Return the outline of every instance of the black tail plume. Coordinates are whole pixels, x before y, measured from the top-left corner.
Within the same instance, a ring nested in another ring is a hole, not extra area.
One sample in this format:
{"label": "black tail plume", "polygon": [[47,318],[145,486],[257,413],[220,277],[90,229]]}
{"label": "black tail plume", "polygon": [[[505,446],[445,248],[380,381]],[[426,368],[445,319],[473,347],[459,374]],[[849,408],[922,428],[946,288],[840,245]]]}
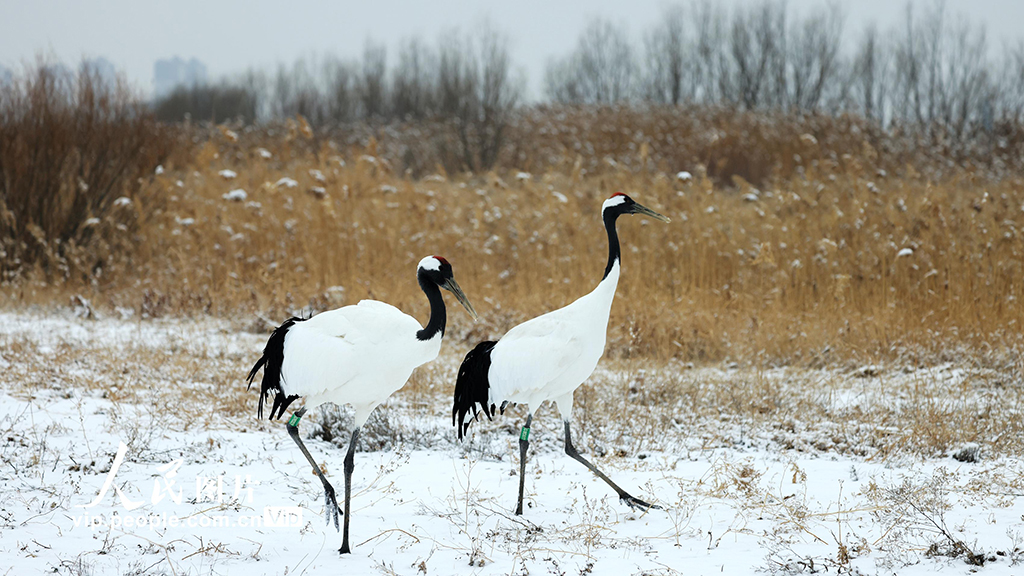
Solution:
{"label": "black tail plume", "polygon": [[264,402],[271,392],[275,393],[272,407],[268,419],[280,418],[291,403],[299,397],[297,395],[285,396],[281,387],[281,371],[284,359],[284,343],[286,335],[291,326],[304,319],[292,317],[273,331],[264,349],[263,354],[249,373],[247,379],[250,388],[259,369],[263,366],[264,370],[258,406],[258,417],[262,419]]}
{"label": "black tail plume", "polygon": [[[457,427],[459,440],[463,438],[471,422],[477,418],[478,414],[477,403],[489,419],[494,415],[496,408],[494,404],[489,404],[489,385],[488,374],[491,363],[490,355],[496,341],[483,341],[467,354],[459,370],[455,389],[452,416],[453,426]],[[464,421],[471,410],[474,416],[468,422]]]}

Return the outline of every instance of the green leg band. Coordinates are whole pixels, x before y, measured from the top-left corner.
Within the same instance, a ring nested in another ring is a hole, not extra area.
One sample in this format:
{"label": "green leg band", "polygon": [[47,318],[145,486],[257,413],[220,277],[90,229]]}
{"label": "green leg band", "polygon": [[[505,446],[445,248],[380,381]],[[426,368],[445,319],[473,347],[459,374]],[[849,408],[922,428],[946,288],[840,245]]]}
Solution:
{"label": "green leg band", "polygon": [[523,427],[521,432],[520,439],[522,441],[528,441],[528,440],[530,429],[529,427]]}
{"label": "green leg band", "polygon": [[289,426],[296,427],[301,419],[301,417],[293,413],[287,423]]}

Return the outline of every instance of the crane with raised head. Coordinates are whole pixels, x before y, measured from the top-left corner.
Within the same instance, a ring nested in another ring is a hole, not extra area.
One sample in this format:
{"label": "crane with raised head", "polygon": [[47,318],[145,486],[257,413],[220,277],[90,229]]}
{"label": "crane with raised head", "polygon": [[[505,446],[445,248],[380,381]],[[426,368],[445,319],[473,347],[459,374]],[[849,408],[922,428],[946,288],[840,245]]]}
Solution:
{"label": "crane with raised head", "polygon": [[[646,509],[658,507],[630,495],[579,453],[572,442],[570,424],[574,391],[592,374],[604,352],[609,315],[620,274],[621,255],[615,221],[622,215],[643,214],[668,223],[668,218],[637,203],[626,194],[616,193],[602,203],[602,218],[607,233],[609,254],[603,277],[595,289],[566,306],[534,318],[514,327],[498,340],[481,342],[467,354],[459,370],[455,389],[452,419],[461,439],[481,410],[489,418],[509,404],[525,404],[528,408],[527,418],[520,434],[520,479],[516,515],[522,515],[526,465],[530,430],[534,411],[545,401],[554,400],[564,424],[564,442],[566,454],[584,465],[612,488],[626,505]],[[467,421],[470,411],[474,415]]]}

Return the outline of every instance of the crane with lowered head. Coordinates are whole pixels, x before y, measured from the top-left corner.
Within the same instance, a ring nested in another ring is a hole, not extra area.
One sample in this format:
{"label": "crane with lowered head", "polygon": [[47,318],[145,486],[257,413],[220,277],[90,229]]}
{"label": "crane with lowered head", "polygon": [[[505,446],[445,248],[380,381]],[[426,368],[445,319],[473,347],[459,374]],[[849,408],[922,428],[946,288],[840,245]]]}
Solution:
{"label": "crane with lowered head", "polygon": [[417,320],[386,303],[370,300],[318,314],[307,319],[290,318],[272,332],[261,357],[247,376],[250,388],[260,368],[264,369],[257,414],[262,418],[264,402],[273,394],[269,419],[280,418],[292,402],[301,397],[306,401],[287,421],[287,430],[323,484],[327,522],[338,528],[338,507],[334,489],[301,440],[298,430],[299,421],[308,410],[326,402],[352,405],[355,410],[354,427],[344,462],[345,493],[343,538],[340,553],[350,553],[349,532],[351,485],[355,449],[361,427],[375,408],[405,384],[415,368],[437,357],[446,325],[446,310],[440,289],[449,290],[476,320],[477,314],[454,278],[451,265],[441,256],[428,256],[420,261],[417,268],[417,279],[430,304],[430,316],[426,326],[422,327]]}

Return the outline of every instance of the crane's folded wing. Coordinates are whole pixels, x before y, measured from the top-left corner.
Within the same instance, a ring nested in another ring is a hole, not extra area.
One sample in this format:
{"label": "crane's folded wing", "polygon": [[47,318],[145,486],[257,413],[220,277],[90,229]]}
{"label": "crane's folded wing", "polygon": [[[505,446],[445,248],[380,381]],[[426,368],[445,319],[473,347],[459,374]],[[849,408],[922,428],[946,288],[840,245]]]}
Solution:
{"label": "crane's folded wing", "polygon": [[[585,347],[575,331],[568,328],[559,318],[544,315],[515,327],[499,340],[492,352],[490,377],[492,402],[508,401],[517,402],[528,402],[546,389],[551,383],[556,382],[578,363],[585,352]],[[548,395],[535,401],[547,399]]]}
{"label": "crane's folded wing", "polygon": [[378,301],[364,300],[355,305],[321,313],[292,327],[286,338],[282,387],[287,395],[313,396],[322,395],[328,392],[341,393],[345,385],[363,375],[372,374],[393,365],[395,351],[402,349],[404,343],[414,341],[416,331],[422,328],[416,320],[393,306]]}

